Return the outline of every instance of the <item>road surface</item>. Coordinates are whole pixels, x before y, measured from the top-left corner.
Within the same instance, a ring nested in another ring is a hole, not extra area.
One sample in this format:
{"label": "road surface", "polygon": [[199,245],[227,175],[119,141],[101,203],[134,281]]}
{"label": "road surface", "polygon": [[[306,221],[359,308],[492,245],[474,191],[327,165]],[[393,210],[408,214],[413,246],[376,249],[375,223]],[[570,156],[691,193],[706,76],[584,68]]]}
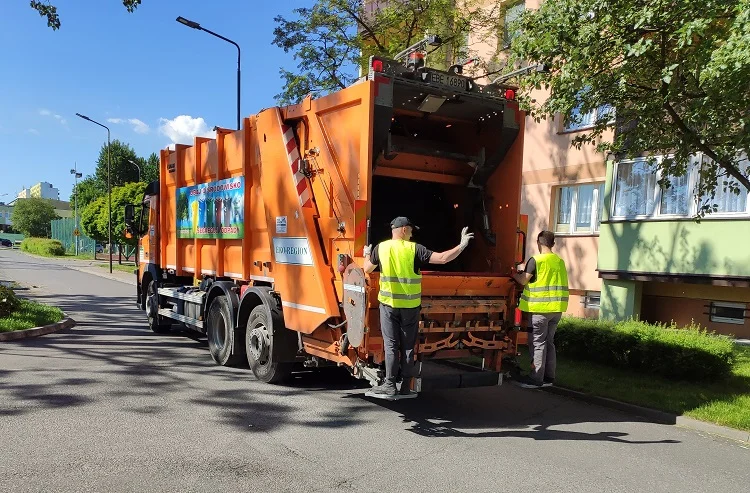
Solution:
{"label": "road surface", "polygon": [[78,322],[76,328],[35,339],[0,344],[0,492],[116,491],[151,492],[255,491],[260,492],[374,491],[525,492],[680,492],[737,491],[750,487],[750,450],[734,442],[671,426],[648,423],[621,413],[534,390],[523,390],[512,386],[448,391],[423,395],[415,400],[390,403],[365,399],[363,387],[345,374],[334,372],[300,374],[290,387],[271,386],[257,381],[247,369],[216,367],[211,361],[203,340],[185,333],[165,336],[149,333],[143,314],[134,307],[134,287],[124,283],[73,270],[58,262],[0,250],[0,280],[15,280],[31,288],[24,293],[37,300],[57,304]]}

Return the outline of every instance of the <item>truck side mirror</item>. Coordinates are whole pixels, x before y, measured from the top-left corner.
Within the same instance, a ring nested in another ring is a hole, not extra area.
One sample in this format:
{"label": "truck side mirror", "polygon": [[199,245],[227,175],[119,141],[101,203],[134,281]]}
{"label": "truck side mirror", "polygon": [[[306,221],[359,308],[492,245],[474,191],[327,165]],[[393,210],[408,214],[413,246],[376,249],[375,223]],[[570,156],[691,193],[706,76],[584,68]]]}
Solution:
{"label": "truck side mirror", "polygon": [[131,204],[126,204],[124,210],[124,221],[126,226],[131,227],[133,226],[135,215],[135,206]]}

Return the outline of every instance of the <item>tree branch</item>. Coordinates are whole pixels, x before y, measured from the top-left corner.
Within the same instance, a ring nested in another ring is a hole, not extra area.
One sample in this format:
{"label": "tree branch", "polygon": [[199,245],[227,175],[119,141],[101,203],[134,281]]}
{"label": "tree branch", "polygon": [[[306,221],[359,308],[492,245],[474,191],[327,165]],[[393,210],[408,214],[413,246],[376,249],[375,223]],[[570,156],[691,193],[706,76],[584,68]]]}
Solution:
{"label": "tree branch", "polygon": [[708,146],[704,143],[702,139],[684,123],[670,103],[665,100],[664,105],[665,110],[670,114],[673,124],[700,150],[739,182],[750,192],[750,180],[739,172],[732,164],[721,158]]}

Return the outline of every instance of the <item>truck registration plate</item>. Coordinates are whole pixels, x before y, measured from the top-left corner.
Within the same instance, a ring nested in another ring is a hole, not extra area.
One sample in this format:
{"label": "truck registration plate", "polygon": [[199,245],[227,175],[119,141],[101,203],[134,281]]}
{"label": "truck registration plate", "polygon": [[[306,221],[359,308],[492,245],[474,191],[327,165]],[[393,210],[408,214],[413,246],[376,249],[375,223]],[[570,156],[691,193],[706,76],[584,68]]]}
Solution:
{"label": "truck registration plate", "polygon": [[462,77],[453,76],[445,74],[432,72],[430,75],[430,80],[432,83],[436,83],[447,86],[453,88],[462,90],[466,90],[466,79]]}

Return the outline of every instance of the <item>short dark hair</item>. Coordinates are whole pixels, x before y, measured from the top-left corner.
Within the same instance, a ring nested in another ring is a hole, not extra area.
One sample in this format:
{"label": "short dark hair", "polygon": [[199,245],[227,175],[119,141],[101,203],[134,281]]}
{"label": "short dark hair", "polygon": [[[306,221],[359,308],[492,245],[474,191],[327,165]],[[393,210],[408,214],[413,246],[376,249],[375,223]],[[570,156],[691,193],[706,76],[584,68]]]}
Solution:
{"label": "short dark hair", "polygon": [[545,246],[549,248],[553,247],[555,243],[555,236],[553,232],[549,231],[543,231],[538,234],[537,240],[540,245]]}

